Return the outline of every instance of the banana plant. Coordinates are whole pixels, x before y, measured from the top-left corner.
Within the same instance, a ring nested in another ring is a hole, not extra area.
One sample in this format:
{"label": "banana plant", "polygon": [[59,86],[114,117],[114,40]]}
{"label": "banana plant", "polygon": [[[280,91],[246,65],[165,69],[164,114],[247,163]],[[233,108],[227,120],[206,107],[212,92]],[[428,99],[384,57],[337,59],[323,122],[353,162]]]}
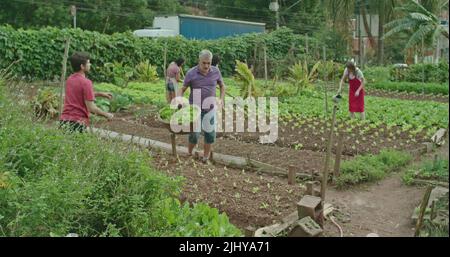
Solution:
{"label": "banana plant", "polygon": [[143,82],[154,82],[158,81],[157,67],[153,65],[150,64],[149,60],[145,60],[147,61],[141,62],[135,67],[135,71],[138,81]]}
{"label": "banana plant", "polygon": [[252,72],[248,67],[246,63],[241,62],[238,60],[236,60],[236,66],[235,70],[237,74],[236,75],[235,77],[236,81],[240,82],[240,86],[241,88],[240,93],[243,98],[254,97],[258,95],[258,91],[256,85],[254,76]]}
{"label": "banana plant", "polygon": [[298,94],[302,91],[308,88],[312,88],[313,86],[312,82],[317,78],[317,72],[321,62],[317,62],[309,71],[308,66],[306,61],[303,63],[299,62],[294,65],[290,68],[289,67],[290,74],[290,78],[289,76],[288,81],[292,83],[297,89],[296,95],[297,94]]}
{"label": "banana plant", "polygon": [[125,88],[126,88],[129,82],[133,76],[134,74],[134,69],[131,67],[125,64],[122,63],[124,62],[119,62],[115,61],[114,63],[106,63],[104,66],[107,75],[113,78],[114,84],[115,84],[120,87]]}

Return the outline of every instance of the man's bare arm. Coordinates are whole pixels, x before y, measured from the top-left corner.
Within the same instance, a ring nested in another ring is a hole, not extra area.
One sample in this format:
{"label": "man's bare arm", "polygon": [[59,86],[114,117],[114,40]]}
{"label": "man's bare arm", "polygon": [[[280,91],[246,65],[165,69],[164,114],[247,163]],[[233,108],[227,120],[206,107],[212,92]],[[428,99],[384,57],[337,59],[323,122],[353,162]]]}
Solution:
{"label": "man's bare arm", "polygon": [[105,112],[103,111],[95,105],[94,101],[85,101],[85,103],[89,112],[98,115],[102,116],[110,120],[111,119],[115,116],[114,115],[110,113]]}

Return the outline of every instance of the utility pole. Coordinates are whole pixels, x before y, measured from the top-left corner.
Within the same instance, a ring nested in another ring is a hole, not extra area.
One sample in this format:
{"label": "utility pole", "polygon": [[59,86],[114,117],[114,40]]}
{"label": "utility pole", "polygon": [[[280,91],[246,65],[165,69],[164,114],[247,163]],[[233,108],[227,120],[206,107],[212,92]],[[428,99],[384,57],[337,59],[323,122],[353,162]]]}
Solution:
{"label": "utility pole", "polygon": [[357,3],[357,16],[358,38],[358,66],[359,64],[362,68],[362,41],[361,24],[361,3],[359,0]]}
{"label": "utility pole", "polygon": [[279,13],[279,5],[278,0],[272,0],[272,1],[269,6],[269,9],[274,12],[275,12],[276,18],[276,28],[278,31],[279,27],[279,22],[280,18]]}
{"label": "utility pole", "polygon": [[71,14],[73,17],[73,26],[75,30],[76,28],[76,12],[77,10],[75,5],[72,5],[70,9]]}

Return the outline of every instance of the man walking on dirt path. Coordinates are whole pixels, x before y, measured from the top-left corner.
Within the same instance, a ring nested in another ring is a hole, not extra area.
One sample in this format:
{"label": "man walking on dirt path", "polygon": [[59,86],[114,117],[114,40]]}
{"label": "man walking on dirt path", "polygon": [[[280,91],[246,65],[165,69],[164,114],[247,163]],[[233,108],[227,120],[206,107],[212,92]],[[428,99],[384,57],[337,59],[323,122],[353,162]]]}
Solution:
{"label": "man walking on dirt path", "polygon": [[[190,92],[189,103],[201,107],[201,130],[204,134],[204,153],[202,159],[203,163],[207,163],[210,157],[211,149],[216,137],[215,128],[215,111],[223,106],[225,93],[225,85],[220,71],[217,67],[211,66],[213,55],[209,50],[202,50],[199,55],[199,64],[189,70],[186,75],[183,86],[180,90],[178,96],[182,97],[189,86],[190,88]],[[200,132],[191,132],[189,136],[189,145],[188,147],[189,155],[191,155],[194,148],[198,143]],[[216,87],[217,83],[220,87],[220,100],[216,104]]]}
{"label": "man walking on dirt path", "polygon": [[108,99],[112,99],[112,94],[100,92],[94,93],[92,81],[86,78],[86,74],[90,71],[90,59],[89,54],[81,52],[76,52],[70,57],[70,62],[74,72],[67,80],[66,83],[65,95],[63,112],[60,117],[60,128],[65,128],[72,132],[78,132],[82,133],[85,132],[86,128],[89,124],[89,115],[92,113],[105,117],[109,120],[113,119],[113,114],[105,112],[97,107],[94,102],[96,96],[103,97]]}

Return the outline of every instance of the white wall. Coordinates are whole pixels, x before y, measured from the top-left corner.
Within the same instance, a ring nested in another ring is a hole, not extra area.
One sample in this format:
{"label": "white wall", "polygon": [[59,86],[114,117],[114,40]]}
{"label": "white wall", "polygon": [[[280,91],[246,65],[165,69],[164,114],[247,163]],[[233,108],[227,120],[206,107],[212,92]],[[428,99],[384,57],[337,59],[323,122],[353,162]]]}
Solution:
{"label": "white wall", "polygon": [[153,27],[156,28],[167,29],[175,31],[175,34],[178,35],[180,34],[179,17],[177,16],[162,16],[158,17],[155,17],[153,23]]}

